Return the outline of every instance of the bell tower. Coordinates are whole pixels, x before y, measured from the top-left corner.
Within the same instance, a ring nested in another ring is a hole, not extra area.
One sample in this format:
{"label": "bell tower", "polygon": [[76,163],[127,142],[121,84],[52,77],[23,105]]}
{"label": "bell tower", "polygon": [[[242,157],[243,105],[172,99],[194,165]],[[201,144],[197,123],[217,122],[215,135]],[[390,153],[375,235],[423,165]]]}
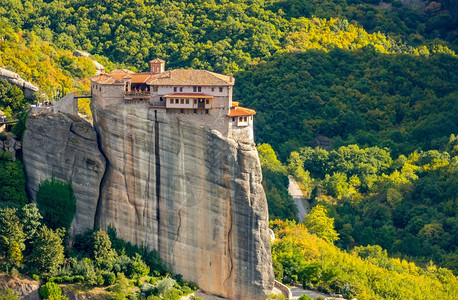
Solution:
{"label": "bell tower", "polygon": [[158,58],[157,58],[150,61],[150,73],[152,74],[156,74],[161,73],[165,71],[165,61]]}

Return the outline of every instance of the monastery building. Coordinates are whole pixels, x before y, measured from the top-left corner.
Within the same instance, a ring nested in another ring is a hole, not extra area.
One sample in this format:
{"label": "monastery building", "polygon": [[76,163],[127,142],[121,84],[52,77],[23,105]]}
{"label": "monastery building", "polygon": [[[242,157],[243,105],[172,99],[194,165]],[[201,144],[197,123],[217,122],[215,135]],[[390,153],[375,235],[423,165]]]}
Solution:
{"label": "monastery building", "polygon": [[103,73],[91,78],[91,85],[92,101],[102,107],[113,105],[141,105],[148,109],[154,109],[157,114],[172,114],[183,120],[216,129],[226,136],[239,140],[253,142],[253,118],[255,111],[251,109],[240,107],[237,102],[232,101],[232,91],[235,81],[232,75],[228,76],[204,70],[179,69],[165,70],[165,60],[155,59],[150,62],[150,72],[138,73],[123,69],[115,70],[108,74]]}

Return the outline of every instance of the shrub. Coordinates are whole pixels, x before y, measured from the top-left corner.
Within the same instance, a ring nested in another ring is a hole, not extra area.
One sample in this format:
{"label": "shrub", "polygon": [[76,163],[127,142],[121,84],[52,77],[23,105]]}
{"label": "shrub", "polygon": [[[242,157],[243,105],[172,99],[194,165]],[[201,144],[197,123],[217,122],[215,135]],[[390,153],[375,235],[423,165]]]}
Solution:
{"label": "shrub", "polygon": [[167,300],[178,300],[180,299],[182,295],[181,291],[173,287],[172,286],[164,295],[164,299]]}
{"label": "shrub", "polygon": [[7,201],[15,203],[21,206],[27,203],[27,196],[25,190],[25,184],[26,182],[22,163],[19,161],[12,161],[12,156],[8,152],[0,151],[0,202],[2,201],[6,202]]}
{"label": "shrub", "polygon": [[42,285],[39,292],[41,296],[45,299],[62,300],[67,299],[67,297],[63,295],[62,294],[62,290],[56,283],[52,282],[48,282],[44,285]]}
{"label": "shrub", "polygon": [[71,184],[71,183],[52,178],[42,182],[39,187],[36,197],[37,204],[44,221],[50,228],[55,229],[63,227],[68,230],[73,220],[76,210],[76,201]]}
{"label": "shrub", "polygon": [[312,298],[306,294],[301,295],[298,299],[299,300],[312,300]]}
{"label": "shrub", "polygon": [[9,289],[1,290],[0,291],[0,299],[5,300],[19,300],[19,298],[17,294],[12,290],[8,288]]}
{"label": "shrub", "polygon": [[105,284],[106,285],[113,285],[115,283],[116,279],[116,275],[112,272],[107,272],[102,274]]}

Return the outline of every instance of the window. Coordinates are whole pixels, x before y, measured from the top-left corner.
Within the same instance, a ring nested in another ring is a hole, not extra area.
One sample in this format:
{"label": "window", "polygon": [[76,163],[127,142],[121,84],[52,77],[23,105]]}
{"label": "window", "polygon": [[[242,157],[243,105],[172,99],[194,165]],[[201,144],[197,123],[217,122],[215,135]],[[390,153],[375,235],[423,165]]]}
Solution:
{"label": "window", "polygon": [[198,92],[201,92],[201,86],[198,86]]}
{"label": "window", "polygon": [[189,104],[189,99],[186,99],[186,104]]}
{"label": "window", "polygon": [[183,87],[180,87],[179,90],[181,93],[183,91]]}
{"label": "window", "polygon": [[193,86],[193,92],[196,92],[197,91],[197,87],[195,86]]}
{"label": "window", "polygon": [[209,105],[209,99],[206,99],[206,104]]}
{"label": "window", "polygon": [[179,99],[175,99],[175,103],[178,104],[179,104]]}
{"label": "window", "polygon": [[101,91],[101,87],[100,86],[99,91]]}
{"label": "window", "polygon": [[173,104],[174,101],[172,100],[174,99],[170,99],[170,104]]}
{"label": "window", "polygon": [[209,110],[207,109],[205,110],[206,114],[209,114]]}
{"label": "window", "polygon": [[235,117],[232,117],[232,121],[235,122]]}
{"label": "window", "polygon": [[157,92],[158,90],[158,86],[153,86],[153,92]]}
{"label": "window", "polygon": [[174,92],[177,92],[177,87],[172,88],[174,89]]}
{"label": "window", "polygon": [[244,117],[244,122],[247,122],[247,117]]}
{"label": "window", "polygon": [[197,104],[197,99],[194,99],[194,104]]}
{"label": "window", "polygon": [[223,87],[219,87],[219,91],[222,92],[223,92]]}
{"label": "window", "polygon": [[181,101],[181,104],[184,104],[184,99],[181,99],[180,103]]}
{"label": "window", "polygon": [[180,112],[181,113],[183,114],[184,113],[184,109],[181,109]]}
{"label": "window", "polygon": [[211,87],[211,91],[214,92],[214,87]]}

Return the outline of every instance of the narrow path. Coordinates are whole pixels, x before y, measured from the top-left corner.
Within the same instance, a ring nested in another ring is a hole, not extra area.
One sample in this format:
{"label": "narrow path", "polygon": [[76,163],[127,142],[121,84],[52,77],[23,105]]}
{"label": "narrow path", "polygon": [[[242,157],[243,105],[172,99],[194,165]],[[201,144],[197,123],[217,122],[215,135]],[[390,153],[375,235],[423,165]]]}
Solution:
{"label": "narrow path", "polygon": [[294,201],[298,209],[298,217],[301,223],[305,218],[305,214],[306,216],[307,212],[303,204],[303,201],[305,198],[297,183],[294,179],[293,177],[289,176],[289,180],[288,193],[293,197],[293,201]]}
{"label": "narrow path", "polygon": [[319,291],[311,290],[306,290],[298,286],[292,286],[290,287],[292,294],[292,299],[298,299],[301,295],[306,294],[313,299],[318,297],[322,297],[326,299],[333,299],[335,298],[331,298],[331,295],[318,292]]}

